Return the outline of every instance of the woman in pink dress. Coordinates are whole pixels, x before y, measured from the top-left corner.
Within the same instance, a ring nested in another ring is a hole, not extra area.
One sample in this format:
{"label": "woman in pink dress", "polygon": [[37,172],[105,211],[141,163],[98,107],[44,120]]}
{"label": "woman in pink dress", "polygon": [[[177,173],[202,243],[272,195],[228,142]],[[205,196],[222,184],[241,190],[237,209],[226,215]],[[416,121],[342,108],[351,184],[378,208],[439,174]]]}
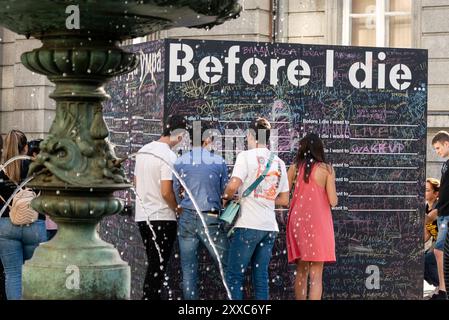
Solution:
{"label": "woman in pink dress", "polygon": [[[320,300],[322,295],[322,277],[324,262],[335,262],[335,242],[331,207],[337,206],[337,200],[335,181],[335,172],[332,166],[325,162],[323,143],[318,135],[312,133],[305,136],[300,142],[299,150],[294,162],[290,167],[288,172],[289,184],[293,193],[290,205],[287,228],[287,238],[288,262],[297,264],[295,284],[295,295],[297,300],[305,300],[308,294],[309,300]],[[308,279],[310,282],[310,287],[308,292]],[[294,183],[294,191],[292,188]]]}

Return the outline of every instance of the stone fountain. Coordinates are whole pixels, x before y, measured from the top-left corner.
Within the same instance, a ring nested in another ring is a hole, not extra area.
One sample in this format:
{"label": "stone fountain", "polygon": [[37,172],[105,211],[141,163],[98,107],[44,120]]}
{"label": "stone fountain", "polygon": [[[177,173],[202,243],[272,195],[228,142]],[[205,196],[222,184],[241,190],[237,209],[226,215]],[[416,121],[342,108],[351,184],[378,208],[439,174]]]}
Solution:
{"label": "stone fountain", "polygon": [[[33,201],[33,207],[40,212],[49,215],[60,227],[54,239],[37,247],[32,259],[25,263],[23,271],[23,299],[130,299],[130,269],[113,246],[99,238],[96,228],[102,217],[119,213],[123,207],[122,203],[112,195],[116,191],[131,187],[107,139],[109,133],[102,114],[102,102],[109,97],[102,87],[112,77],[132,71],[139,61],[134,54],[123,51],[118,44],[122,40],[143,36],[156,31],[178,27],[190,27],[209,28],[237,16],[241,8],[236,0],[83,0],[75,1],[53,0],[0,0],[0,25],[20,34],[34,37],[42,41],[42,47],[23,54],[21,58],[23,64],[32,71],[47,76],[56,86],[50,97],[56,101],[56,115],[48,137],[41,143],[41,152],[31,167],[29,174],[37,174],[30,186],[40,191],[40,196]],[[77,19],[78,12],[79,24],[67,24],[67,19]]]}

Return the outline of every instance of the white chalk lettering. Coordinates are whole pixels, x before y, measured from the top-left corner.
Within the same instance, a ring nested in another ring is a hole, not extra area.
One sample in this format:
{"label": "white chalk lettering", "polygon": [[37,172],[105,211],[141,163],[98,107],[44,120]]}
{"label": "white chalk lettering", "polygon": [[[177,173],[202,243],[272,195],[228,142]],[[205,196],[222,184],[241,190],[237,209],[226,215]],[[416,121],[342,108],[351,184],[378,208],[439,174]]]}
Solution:
{"label": "white chalk lettering", "polygon": [[[228,84],[235,84],[237,75],[241,76],[243,81],[250,85],[258,85],[266,82],[273,86],[279,85],[279,80],[286,78],[291,85],[298,87],[306,86],[312,78],[321,77],[315,80],[324,80],[326,87],[334,87],[334,77],[338,77],[339,80],[346,79],[341,70],[335,70],[335,59],[344,59],[346,56],[334,50],[326,50],[325,73],[317,72],[315,65],[313,74],[310,64],[305,60],[296,58],[291,60],[284,58],[269,58],[269,50],[264,50],[264,56],[259,58],[255,56],[242,60],[239,56],[241,52],[241,45],[234,45],[225,51],[226,55],[220,57],[208,55],[203,57],[198,61],[194,61],[195,51],[190,45],[183,43],[170,43],[169,50],[169,82],[186,82],[192,79],[197,71],[200,80],[211,85],[225,78]],[[399,63],[389,67],[386,62],[387,56],[385,52],[378,52],[375,66],[372,51],[366,51],[364,61],[356,61],[349,67],[347,78],[352,86],[359,89],[372,89],[375,85],[379,89],[386,89],[388,80],[393,88],[400,91],[404,91],[410,87],[412,78],[411,70],[407,65]],[[161,59],[159,55],[145,63],[152,66],[161,64]],[[389,68],[389,75],[386,69]],[[377,76],[377,80],[373,77]]]}

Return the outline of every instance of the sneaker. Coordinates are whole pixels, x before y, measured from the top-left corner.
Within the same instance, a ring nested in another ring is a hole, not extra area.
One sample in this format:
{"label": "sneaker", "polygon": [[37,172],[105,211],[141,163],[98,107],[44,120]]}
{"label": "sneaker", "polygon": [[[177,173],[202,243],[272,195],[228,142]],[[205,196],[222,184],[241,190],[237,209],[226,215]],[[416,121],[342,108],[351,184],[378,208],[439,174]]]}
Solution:
{"label": "sneaker", "polygon": [[438,293],[434,294],[430,299],[431,300],[448,300],[447,292],[445,291],[439,290]]}

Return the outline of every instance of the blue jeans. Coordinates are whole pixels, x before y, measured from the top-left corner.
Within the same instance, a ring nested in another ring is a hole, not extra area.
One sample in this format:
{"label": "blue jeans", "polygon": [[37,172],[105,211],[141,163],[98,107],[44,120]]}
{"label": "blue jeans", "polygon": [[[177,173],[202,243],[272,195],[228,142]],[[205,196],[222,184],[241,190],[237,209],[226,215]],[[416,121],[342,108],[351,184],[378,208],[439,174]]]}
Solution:
{"label": "blue jeans", "polygon": [[50,229],[52,230],[47,230],[46,233],[47,237],[47,241],[49,241],[56,235],[57,231],[57,229]]}
{"label": "blue jeans", "polygon": [[437,220],[438,228],[438,235],[435,244],[434,248],[441,251],[444,251],[444,247],[446,239],[447,234],[448,232],[449,216],[438,216]]}
{"label": "blue jeans", "polygon": [[230,245],[228,259],[227,280],[233,300],[243,300],[243,292],[245,272],[250,262],[252,267],[252,281],[256,300],[269,300],[269,294],[268,269],[277,232],[242,228],[235,228],[230,240]]}
{"label": "blue jeans", "polygon": [[430,250],[425,253],[425,261],[424,276],[424,280],[428,282],[429,284],[434,286],[437,287],[439,286],[439,281],[437,265],[436,259],[433,250]]}
{"label": "blue jeans", "polygon": [[[200,218],[196,212],[188,209],[184,209],[180,217],[178,224],[178,238],[183,278],[182,282],[184,299],[189,300],[198,300],[199,295],[198,292],[198,249],[200,242],[206,247],[218,267],[218,260],[207,238]],[[223,222],[216,216],[209,215],[206,213],[202,213],[206,223],[208,231],[220,258],[225,273],[226,267],[228,248],[228,239],[225,232]]]}
{"label": "blue jeans", "polygon": [[0,218],[0,258],[4,266],[6,282],[6,293],[8,300],[19,300],[22,296],[22,266],[25,260],[30,259],[39,243],[45,242],[47,238],[46,233],[45,220],[38,220],[30,225],[28,226],[17,226],[12,224],[9,218]]}

